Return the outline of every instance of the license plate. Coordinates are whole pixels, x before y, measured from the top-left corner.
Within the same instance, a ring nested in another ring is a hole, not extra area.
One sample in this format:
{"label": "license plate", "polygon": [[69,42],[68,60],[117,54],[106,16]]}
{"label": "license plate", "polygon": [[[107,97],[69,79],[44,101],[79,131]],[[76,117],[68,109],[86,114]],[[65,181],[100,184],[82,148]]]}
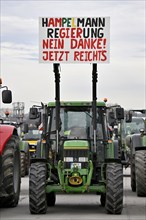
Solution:
{"label": "license plate", "polygon": [[73,168],[77,167],[81,169],[81,163],[71,163],[71,168]]}

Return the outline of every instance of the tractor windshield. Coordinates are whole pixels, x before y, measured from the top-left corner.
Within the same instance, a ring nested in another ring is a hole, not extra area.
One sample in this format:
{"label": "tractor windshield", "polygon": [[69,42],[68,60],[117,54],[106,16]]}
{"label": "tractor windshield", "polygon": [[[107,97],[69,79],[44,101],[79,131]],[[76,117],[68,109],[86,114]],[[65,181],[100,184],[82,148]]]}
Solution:
{"label": "tractor windshield", "polygon": [[40,131],[36,129],[34,130],[29,130],[28,133],[25,133],[23,139],[24,140],[39,140],[41,137]]}
{"label": "tractor windshield", "polygon": [[[60,135],[61,137],[65,137],[68,139],[92,139],[93,137],[93,124],[92,111],[91,107],[61,107],[60,112]],[[103,116],[101,115],[100,110],[99,108],[97,111],[97,139],[103,139],[103,130],[104,122],[103,124],[104,119],[102,119]],[[55,127],[55,109],[53,109],[53,113],[51,129],[51,139],[54,139],[55,137]]]}
{"label": "tractor windshield", "polygon": [[140,133],[141,128],[142,129],[145,129],[145,123],[143,118],[139,117],[133,117],[132,120],[132,122],[128,123],[125,124],[125,133],[127,134],[131,134]]}

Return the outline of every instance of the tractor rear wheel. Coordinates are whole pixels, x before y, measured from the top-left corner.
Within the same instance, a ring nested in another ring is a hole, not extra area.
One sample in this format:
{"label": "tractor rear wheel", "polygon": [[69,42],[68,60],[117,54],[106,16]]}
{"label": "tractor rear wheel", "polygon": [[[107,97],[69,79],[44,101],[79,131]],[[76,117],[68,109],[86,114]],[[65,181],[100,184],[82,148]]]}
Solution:
{"label": "tractor rear wheel", "polygon": [[28,175],[29,171],[29,150],[27,153],[23,151],[21,151],[20,155],[21,153],[21,177],[26,177],[24,176]]}
{"label": "tractor rear wheel", "polygon": [[131,188],[133,192],[136,192],[136,183],[135,170],[135,155],[131,162]]}
{"label": "tractor rear wheel", "polygon": [[26,160],[26,166],[25,175],[28,175],[29,173],[30,159],[29,152],[29,148],[28,150],[25,154]]}
{"label": "tractor rear wheel", "polygon": [[21,152],[20,155],[21,153],[21,177],[24,177],[26,172],[26,157],[25,152]]}
{"label": "tractor rear wheel", "polygon": [[141,151],[136,151],[135,158],[136,163],[135,161],[136,174],[136,185],[137,195],[140,196],[146,196],[146,150],[139,150]]}
{"label": "tractor rear wheel", "polygon": [[36,163],[32,163],[30,167],[29,182],[29,206],[31,214],[45,214],[47,210],[47,203],[45,187],[46,185],[46,164],[43,162],[34,162]]}
{"label": "tractor rear wheel", "polygon": [[52,193],[47,193],[46,197],[47,195],[47,206],[51,206],[49,207],[54,206],[55,206],[56,198],[56,196],[54,192],[50,192]]}
{"label": "tractor rear wheel", "polygon": [[13,207],[17,206],[19,200],[20,190],[21,179],[20,168],[20,156],[19,145],[19,141],[18,137],[13,135],[9,140],[6,145],[4,151],[2,155],[2,192],[4,192],[4,196],[1,198],[1,202],[0,206],[3,207]]}
{"label": "tractor rear wheel", "polygon": [[115,214],[121,214],[123,207],[123,171],[122,166],[121,164],[111,163],[112,164],[107,164],[106,177],[106,183],[107,181],[106,190],[106,202],[105,207],[108,213]]}

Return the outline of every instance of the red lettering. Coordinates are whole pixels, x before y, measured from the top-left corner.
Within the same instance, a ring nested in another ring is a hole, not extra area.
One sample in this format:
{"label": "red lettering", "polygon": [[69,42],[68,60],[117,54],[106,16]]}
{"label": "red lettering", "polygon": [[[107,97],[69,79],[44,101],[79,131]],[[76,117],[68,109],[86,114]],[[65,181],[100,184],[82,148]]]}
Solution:
{"label": "red lettering", "polygon": [[65,51],[66,58],[65,56],[66,61],[68,61],[69,53],[69,51]]}
{"label": "red lettering", "polygon": [[55,24],[56,28],[57,26],[61,27],[62,23],[62,18],[55,18]]}
{"label": "red lettering", "polygon": [[82,38],[82,32],[83,32],[82,28],[77,28],[76,31],[77,29],[76,38]]}
{"label": "red lettering", "polygon": [[71,49],[75,49],[77,46],[77,40],[75,39],[71,39],[70,42],[70,47]]}
{"label": "red lettering", "polygon": [[50,18],[48,22],[48,28],[50,26],[54,27],[55,26],[54,23],[54,18]]}
{"label": "red lettering", "polygon": [[69,57],[69,51],[60,51],[53,50],[49,51],[43,51],[43,54],[42,59],[45,61],[59,61],[57,62],[62,61],[68,61]]}
{"label": "red lettering", "polygon": [[45,61],[48,60],[48,55],[47,51],[43,51],[43,55],[42,59]]}
{"label": "red lettering", "polygon": [[99,38],[97,42],[97,47],[98,49],[102,49],[102,47],[103,39],[101,38]]}
{"label": "red lettering", "polygon": [[79,61],[80,60],[79,57],[79,51],[74,51],[74,61]]}
{"label": "red lettering", "polygon": [[53,56],[53,51],[50,51],[49,54],[49,59],[50,61],[54,61]]}
{"label": "red lettering", "polygon": [[101,61],[106,61],[107,60],[107,56],[106,55],[107,51],[105,50],[103,51],[102,52],[103,59],[102,57]]}
{"label": "red lettering", "polygon": [[63,57],[62,59],[64,52],[65,51],[61,51],[60,54],[59,61],[63,61]]}
{"label": "red lettering", "polygon": [[44,38],[42,44],[43,49],[47,49],[48,47],[48,40],[44,40]]}

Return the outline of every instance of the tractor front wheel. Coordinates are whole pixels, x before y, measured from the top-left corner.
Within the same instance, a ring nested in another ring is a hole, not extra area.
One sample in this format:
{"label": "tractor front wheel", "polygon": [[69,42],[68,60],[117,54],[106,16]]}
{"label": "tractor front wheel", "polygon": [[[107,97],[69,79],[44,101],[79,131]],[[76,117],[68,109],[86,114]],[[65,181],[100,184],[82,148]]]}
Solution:
{"label": "tractor front wheel", "polygon": [[123,207],[123,172],[122,165],[120,164],[114,163],[110,163],[112,164],[107,164],[106,177],[106,184],[107,182],[106,189],[106,202],[105,207],[108,213],[113,214],[121,214]]}
{"label": "tractor front wheel", "polygon": [[31,214],[45,214],[47,210],[47,201],[45,188],[46,186],[46,164],[43,162],[34,162],[36,163],[32,163],[30,167],[29,182],[29,206]]}

